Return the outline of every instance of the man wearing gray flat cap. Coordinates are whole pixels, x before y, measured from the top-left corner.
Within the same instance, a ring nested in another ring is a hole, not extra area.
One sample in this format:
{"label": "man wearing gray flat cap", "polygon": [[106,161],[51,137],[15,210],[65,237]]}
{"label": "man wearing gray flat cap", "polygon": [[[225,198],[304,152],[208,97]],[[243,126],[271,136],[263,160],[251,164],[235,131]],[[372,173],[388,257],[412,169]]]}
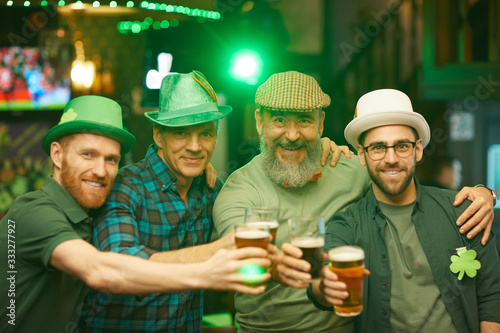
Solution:
{"label": "man wearing gray flat cap", "polygon": [[[269,282],[265,294],[249,297],[238,292],[234,298],[237,311],[236,319],[242,332],[353,332],[353,321],[318,309],[309,300],[304,289],[309,285],[311,264],[301,259],[303,251],[289,243],[287,219],[296,216],[322,216],[328,219],[336,213],[358,202],[369,191],[370,183],[366,170],[356,161],[341,156],[334,168],[322,167],[319,162],[319,143],[325,116],[323,109],[329,106],[330,98],[322,90],[313,77],[294,71],[290,71],[272,75],[256,92],[255,101],[259,107],[255,112],[256,126],[261,139],[261,153],[248,164],[231,174],[216,200],[214,208],[214,223],[218,234],[226,235],[242,219],[244,208],[274,208],[279,210],[279,224],[275,244],[282,249],[272,270],[273,281]],[[466,192],[475,192],[483,200],[479,206],[486,201],[485,196],[491,201],[491,195],[480,189],[467,189]],[[492,208],[491,204],[476,217],[476,224],[486,215],[487,222],[491,216]]]}

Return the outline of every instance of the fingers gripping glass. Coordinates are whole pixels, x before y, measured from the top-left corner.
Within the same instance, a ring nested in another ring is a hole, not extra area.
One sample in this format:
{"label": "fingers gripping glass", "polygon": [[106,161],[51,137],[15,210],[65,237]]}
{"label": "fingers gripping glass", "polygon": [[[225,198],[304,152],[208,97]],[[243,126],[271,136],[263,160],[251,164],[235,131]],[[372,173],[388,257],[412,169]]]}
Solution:
{"label": "fingers gripping glass", "polygon": [[367,153],[370,158],[374,161],[382,160],[386,155],[388,149],[393,148],[397,156],[402,157],[409,157],[413,153],[413,149],[417,142],[401,142],[391,146],[387,146],[382,144],[374,144],[363,148]]}

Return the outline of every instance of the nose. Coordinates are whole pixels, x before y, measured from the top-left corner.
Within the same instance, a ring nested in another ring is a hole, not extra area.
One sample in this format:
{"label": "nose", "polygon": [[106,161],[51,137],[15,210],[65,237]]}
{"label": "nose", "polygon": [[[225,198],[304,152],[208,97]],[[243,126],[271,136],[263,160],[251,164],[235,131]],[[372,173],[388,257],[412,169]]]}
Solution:
{"label": "nose", "polygon": [[398,157],[395,151],[395,148],[393,147],[388,147],[386,153],[385,157],[384,159],[387,164],[392,164],[397,162],[398,161]]}
{"label": "nose", "polygon": [[197,152],[201,150],[201,147],[199,139],[197,135],[192,135],[187,139],[186,148],[186,149],[193,152]]}
{"label": "nose", "polygon": [[290,141],[294,142],[295,141],[300,138],[300,133],[295,123],[294,122],[290,122],[287,127],[286,132],[286,138]]}
{"label": "nose", "polygon": [[102,178],[104,178],[106,175],[105,161],[103,157],[102,159],[96,159],[94,163],[93,172],[95,176]]}

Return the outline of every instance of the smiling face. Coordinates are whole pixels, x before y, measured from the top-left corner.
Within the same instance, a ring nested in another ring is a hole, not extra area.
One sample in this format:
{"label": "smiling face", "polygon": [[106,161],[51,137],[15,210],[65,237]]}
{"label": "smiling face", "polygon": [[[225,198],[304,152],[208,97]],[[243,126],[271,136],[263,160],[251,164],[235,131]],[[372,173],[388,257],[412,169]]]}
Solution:
{"label": "smiling face", "polygon": [[210,123],[181,127],[154,126],[154,140],[158,147],[158,154],[177,178],[178,181],[189,186],[193,179],[202,174],[210,161],[216,142],[218,121],[208,122]]}
{"label": "smiling face", "polygon": [[[375,128],[367,131],[362,144],[357,146],[358,152],[358,158],[362,165],[366,165],[369,174],[373,184],[373,190],[376,198],[381,201],[391,204],[403,204],[410,203],[416,199],[416,191],[415,184],[413,179],[415,171],[416,164],[422,157],[423,150],[421,139],[416,139],[413,129],[407,126],[397,125],[390,125]],[[406,157],[399,157],[392,148],[388,148],[385,157],[378,161],[372,161],[363,148],[369,146],[378,144],[387,146],[391,146],[402,142],[416,142],[416,146],[410,156]]]}
{"label": "smiling face", "polygon": [[311,112],[289,112],[271,111],[266,109],[263,111],[257,110],[255,113],[257,124],[257,130],[261,137],[261,150],[263,154],[265,168],[269,175],[276,183],[281,184],[285,183],[290,187],[299,187],[306,184],[314,172],[319,170],[321,149],[320,139],[323,129],[324,112],[320,110],[315,110]]}
{"label": "smiling face", "polygon": [[51,157],[54,163],[54,171],[53,176],[84,210],[95,209],[103,205],[113,186],[118,168],[121,146],[117,141],[103,136],[84,133],[67,136],[51,144]]}
{"label": "smiling face", "polygon": [[316,110],[311,112],[294,112],[272,111],[266,109],[261,113],[258,109],[255,114],[258,132],[263,138],[267,147],[274,147],[276,156],[281,163],[285,165],[297,165],[307,156],[307,146],[313,147],[317,145],[323,130],[324,112],[320,110]]}

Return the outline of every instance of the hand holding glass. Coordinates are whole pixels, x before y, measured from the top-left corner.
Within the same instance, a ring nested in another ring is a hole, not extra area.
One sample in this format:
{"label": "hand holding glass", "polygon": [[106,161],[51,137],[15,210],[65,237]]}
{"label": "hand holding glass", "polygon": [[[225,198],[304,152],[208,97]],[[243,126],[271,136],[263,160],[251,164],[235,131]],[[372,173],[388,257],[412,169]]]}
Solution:
{"label": "hand holding glass", "polygon": [[323,265],[323,253],[325,229],[325,219],[322,217],[312,217],[300,216],[298,217],[293,217],[288,220],[291,244],[301,249],[303,254],[302,259],[307,261],[311,264],[311,269],[310,273],[313,279],[318,279],[320,276],[320,272]]}
{"label": "hand holding glass", "polygon": [[362,248],[355,246],[341,246],[329,250],[328,254],[330,270],[338,276],[338,279],[346,284],[347,290],[349,296],[343,300],[343,305],[339,306],[334,306],[335,313],[340,316],[346,317],[350,317],[358,315],[363,311],[363,285],[364,259],[365,255]]}

